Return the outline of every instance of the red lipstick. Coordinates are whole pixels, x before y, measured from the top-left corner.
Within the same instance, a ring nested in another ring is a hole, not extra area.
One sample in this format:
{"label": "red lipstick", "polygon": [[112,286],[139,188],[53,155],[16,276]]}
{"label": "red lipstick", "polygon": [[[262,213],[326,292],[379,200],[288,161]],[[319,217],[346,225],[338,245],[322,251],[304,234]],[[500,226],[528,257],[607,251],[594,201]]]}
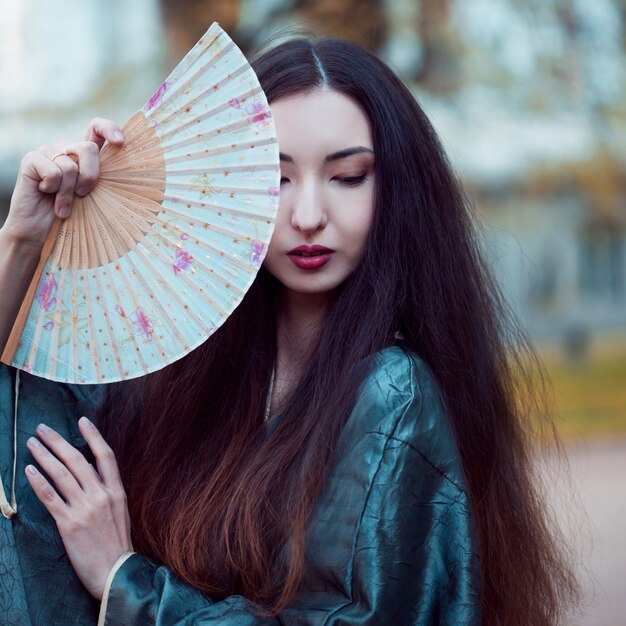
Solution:
{"label": "red lipstick", "polygon": [[334,250],[318,245],[301,245],[287,252],[289,259],[299,268],[305,270],[314,270],[320,268],[330,260]]}

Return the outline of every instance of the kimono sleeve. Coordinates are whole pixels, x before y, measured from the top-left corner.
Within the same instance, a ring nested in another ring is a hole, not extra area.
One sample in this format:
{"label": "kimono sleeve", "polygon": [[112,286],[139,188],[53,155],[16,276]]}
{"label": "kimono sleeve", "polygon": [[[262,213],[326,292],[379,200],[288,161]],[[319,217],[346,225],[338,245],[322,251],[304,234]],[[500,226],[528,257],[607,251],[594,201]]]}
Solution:
{"label": "kimono sleeve", "polygon": [[[479,626],[480,622],[479,565],[472,514],[464,476],[450,422],[444,409],[438,387],[428,367],[417,355],[392,353],[386,359],[382,374],[377,379],[378,396],[385,397],[385,403],[395,407],[379,426],[368,429],[374,449],[381,451],[356,535],[349,581],[349,600],[326,623],[336,625],[366,625],[382,624]],[[385,396],[384,389],[394,390]]]}
{"label": "kimono sleeve", "polygon": [[345,603],[337,608],[324,623],[330,626],[373,626],[378,624],[476,626],[480,625],[480,597],[478,591],[479,567],[467,494],[416,448],[408,442],[388,436],[386,447],[364,509],[359,530],[356,537]]}
{"label": "kimono sleeve", "polygon": [[158,565],[150,560],[137,554],[132,554],[118,567],[102,602],[98,626],[189,626],[197,624],[222,624],[226,626],[265,626],[276,625],[280,623],[277,619],[257,615],[258,609],[242,596],[234,596],[215,602],[207,595],[194,588],[180,579],[167,567]]}

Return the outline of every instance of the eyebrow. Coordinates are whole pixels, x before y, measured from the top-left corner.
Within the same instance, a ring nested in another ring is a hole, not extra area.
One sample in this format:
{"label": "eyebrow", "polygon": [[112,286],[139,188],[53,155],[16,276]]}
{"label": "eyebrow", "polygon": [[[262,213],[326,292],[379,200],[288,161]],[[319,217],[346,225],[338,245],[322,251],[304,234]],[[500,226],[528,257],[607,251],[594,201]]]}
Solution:
{"label": "eyebrow", "polygon": [[[324,160],[326,163],[346,158],[355,154],[364,153],[374,154],[372,149],[362,146],[356,146],[332,153],[326,156]],[[290,163],[294,163],[294,159],[289,155],[281,152],[279,155],[281,161]]]}

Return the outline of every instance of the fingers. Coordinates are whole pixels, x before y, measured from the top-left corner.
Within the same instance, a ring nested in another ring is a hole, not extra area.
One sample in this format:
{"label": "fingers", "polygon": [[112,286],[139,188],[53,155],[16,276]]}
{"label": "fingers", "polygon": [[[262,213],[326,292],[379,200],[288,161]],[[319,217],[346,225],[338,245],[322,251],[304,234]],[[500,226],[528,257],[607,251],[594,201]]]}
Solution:
{"label": "fingers", "polygon": [[[34,437],[28,440],[27,444],[33,455],[63,494],[68,497],[78,495],[76,489],[79,488],[86,491],[93,491],[101,486],[101,481],[93,467],[87,461],[81,452],[76,449],[55,431],[41,423],[36,430],[37,434],[41,439],[45,446],[38,442]],[[48,450],[52,451],[53,456]]]}
{"label": "fingers", "polygon": [[78,175],[74,192],[80,196],[84,196],[91,192],[95,186],[97,182],[100,170],[100,159],[98,146],[93,141],[86,141],[67,145],[64,150],[70,157],[57,157],[60,159],[71,158],[78,166]]}
{"label": "fingers", "polygon": [[[52,208],[57,217],[66,219],[71,213],[75,195],[84,196],[93,190],[100,174],[100,149],[107,139],[112,145],[123,146],[124,138],[118,125],[110,120],[95,118],[89,126],[85,141],[72,143],[60,142],[52,146],[44,146],[26,155],[22,161],[19,180],[12,201],[12,207],[20,207],[19,211],[13,208],[11,215],[19,215],[18,221],[38,209],[44,208],[51,218]],[[55,195],[48,199],[45,194]]]}
{"label": "fingers", "polygon": [[63,146],[63,144],[56,144],[60,151],[65,152],[68,156],[61,155],[55,158],[53,162],[58,163],[63,172],[63,181],[59,189],[55,203],[55,210],[59,217],[67,217],[71,211],[74,193],[80,196],[84,196],[91,192],[97,183],[100,169],[100,163],[99,150],[107,140],[112,144],[120,146],[124,144],[124,138],[120,128],[117,124],[110,120],[102,118],[95,118],[90,124],[86,132],[85,141]]}
{"label": "fingers", "polygon": [[55,145],[56,153],[47,156],[60,169],[62,178],[57,191],[55,202],[55,213],[62,218],[68,217],[71,212],[74,195],[84,196],[91,192],[97,183],[100,167],[99,149],[97,145],[90,141],[70,144],[59,143]]}
{"label": "fingers", "polygon": [[34,179],[39,180],[38,189],[44,193],[56,194],[54,202],[54,209],[57,216],[63,219],[67,218],[71,213],[75,194],[84,196],[91,192],[97,183],[100,167],[99,148],[95,143],[88,141],[70,144],[57,142],[54,147],[45,145],[37,151],[28,154],[22,162],[24,173]]}
{"label": "fingers", "polygon": [[120,128],[116,123],[110,120],[102,118],[94,118],[89,125],[85,135],[85,140],[94,142],[100,149],[106,140],[112,144],[121,146],[124,142],[124,137]]}
{"label": "fingers", "polygon": [[[58,217],[66,218],[70,215],[78,172],[78,164],[68,156],[64,155],[56,156],[52,154],[53,148],[44,148],[28,153],[22,161],[21,174],[35,182],[40,193],[57,194],[54,203],[55,212]],[[54,161],[49,157],[55,156]]]}
{"label": "fingers", "polygon": [[[21,170],[22,175],[34,181],[39,191],[46,194],[56,194],[54,201],[54,209],[57,216],[64,219],[70,215],[78,180],[86,181],[83,186],[91,185],[93,189],[93,175],[94,167],[99,172],[99,161],[96,155],[96,163],[94,164],[93,156],[85,158],[86,175],[81,179],[78,161],[78,157],[73,158],[64,151],[58,151],[51,147],[43,147],[38,150],[28,153],[22,161]],[[94,150],[98,151],[94,143],[92,150],[87,146],[75,149],[75,154],[81,153],[87,155]]]}
{"label": "fingers", "polygon": [[39,192],[47,193],[55,193],[58,191],[62,177],[62,172],[55,162],[46,156],[42,150],[33,151],[26,154],[21,163],[20,175],[35,181],[38,185]]}
{"label": "fingers", "polygon": [[38,470],[32,465],[26,466],[26,476],[36,495],[55,519],[64,513],[66,506],[64,502],[55,490]]}
{"label": "fingers", "polygon": [[69,217],[72,208],[77,178],[78,180],[79,167],[77,162],[68,155],[63,154],[56,156],[53,162],[60,172],[60,178],[54,204],[55,212],[57,216],[63,219]]}
{"label": "fingers", "polygon": [[80,430],[91,450],[97,462],[98,473],[102,481],[108,488],[113,489],[121,488],[122,484],[117,463],[115,457],[114,452],[106,442],[94,424],[85,417],[81,417],[78,423]]}
{"label": "fingers", "polygon": [[[53,482],[57,490],[66,501],[76,501],[80,500],[83,494],[81,487],[74,476],[65,465],[58,460],[46,447],[35,438],[31,437],[27,442],[27,447],[35,459]],[[43,503],[54,501],[42,481],[38,481],[39,486],[45,490]]]}

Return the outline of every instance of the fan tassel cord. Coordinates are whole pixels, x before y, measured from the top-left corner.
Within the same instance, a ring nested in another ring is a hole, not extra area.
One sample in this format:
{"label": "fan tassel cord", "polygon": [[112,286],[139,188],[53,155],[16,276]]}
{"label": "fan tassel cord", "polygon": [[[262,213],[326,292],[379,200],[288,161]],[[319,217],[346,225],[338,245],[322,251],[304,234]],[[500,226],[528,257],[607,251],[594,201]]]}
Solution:
{"label": "fan tassel cord", "polygon": [[17,463],[17,424],[20,381],[20,371],[16,369],[14,406],[13,433],[13,458],[10,503],[7,499],[1,477],[0,480],[0,511],[5,518],[10,519],[14,517],[17,513],[17,506],[15,490]]}

